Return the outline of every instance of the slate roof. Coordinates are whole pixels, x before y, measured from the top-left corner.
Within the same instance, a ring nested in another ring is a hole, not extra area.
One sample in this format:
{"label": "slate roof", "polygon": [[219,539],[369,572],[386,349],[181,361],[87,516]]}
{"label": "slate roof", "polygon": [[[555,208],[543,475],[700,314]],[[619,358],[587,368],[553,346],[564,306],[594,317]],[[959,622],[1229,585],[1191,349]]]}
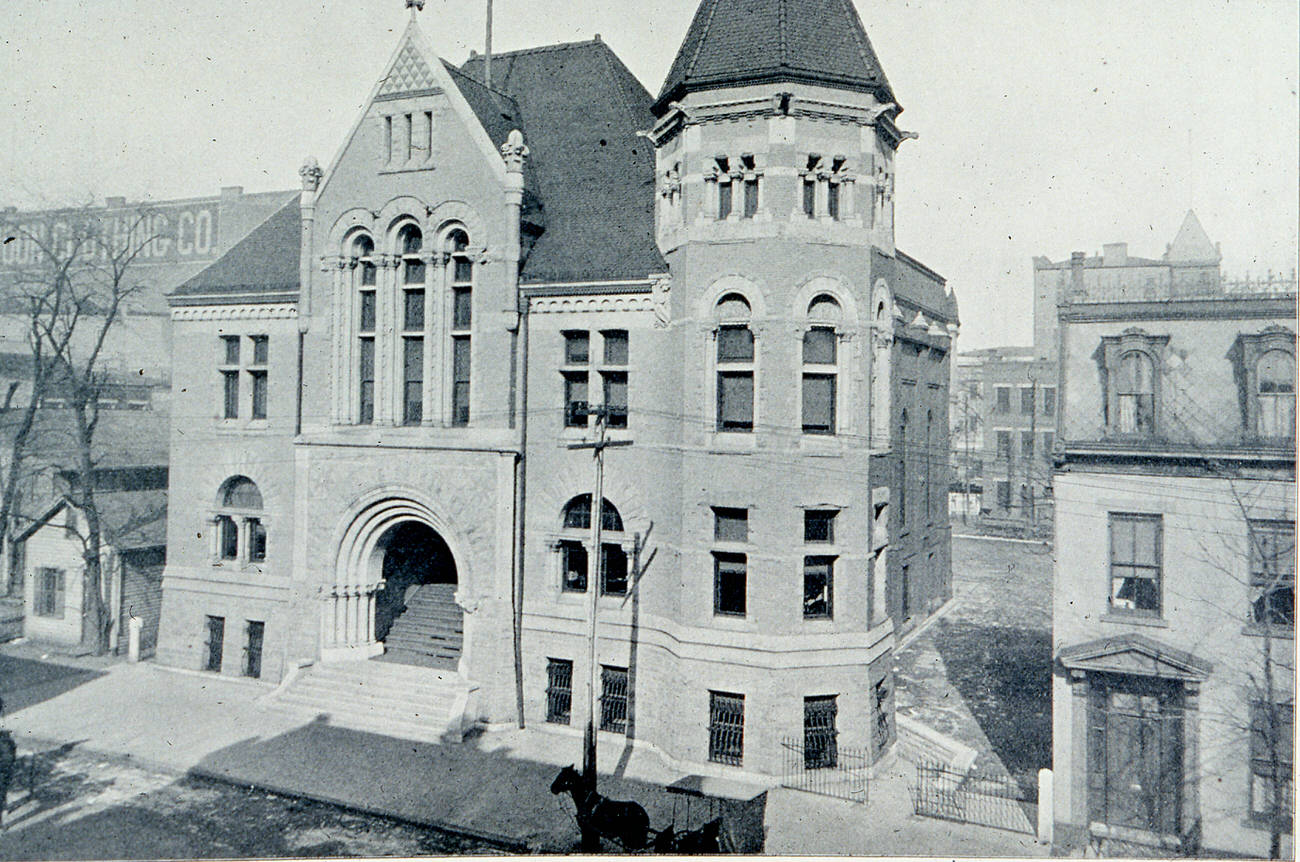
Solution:
{"label": "slate roof", "polygon": [[[163,466],[168,465],[170,425],[170,413],[160,410],[101,410],[92,444],[92,457],[97,468],[115,468],[139,466]],[[72,468],[76,449],[75,420],[72,410],[46,408],[38,411],[29,439],[28,457],[34,465],[50,465],[61,468]],[[0,412],[0,440],[6,443],[11,440],[21,419],[21,409]]]}
{"label": "slate roof", "polygon": [[278,294],[297,293],[300,280],[301,215],[299,199],[295,196],[205,269],[167,295],[174,304],[190,297],[230,297],[241,294],[258,294],[264,301]]}
{"label": "slate roof", "polygon": [[[652,97],[608,47],[597,39],[493,55],[492,86],[517,106],[521,130],[531,153],[528,159],[545,226],[532,248],[526,249],[520,277],[524,283],[642,278],[668,269],[654,241],[654,156],[652,144],[636,134],[653,126]],[[476,105],[465,75],[482,91],[483,57],[471,57],[454,77],[472,107]],[[488,126],[495,143],[503,143],[506,136]]]}
{"label": "slate roof", "polygon": [[1221,258],[1219,251],[1209,237],[1193,210],[1189,210],[1174,240],[1170,245],[1164,257],[1166,261],[1173,263],[1198,262],[1217,263]]}
{"label": "slate roof", "polygon": [[798,81],[870,92],[882,103],[897,102],[852,1],[847,0],[702,0],[654,106],[658,113],[687,92],[724,86],[785,81]]}

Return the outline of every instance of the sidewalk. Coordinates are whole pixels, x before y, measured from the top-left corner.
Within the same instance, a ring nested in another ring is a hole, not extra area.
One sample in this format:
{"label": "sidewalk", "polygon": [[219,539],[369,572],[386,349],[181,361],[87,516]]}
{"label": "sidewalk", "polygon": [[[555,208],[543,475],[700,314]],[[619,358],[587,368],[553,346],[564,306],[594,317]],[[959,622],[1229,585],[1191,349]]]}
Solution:
{"label": "sidewalk", "polygon": [[[569,798],[551,796],[549,786],[560,766],[580,760],[580,735],[515,729],[473,735],[462,744],[428,744],[357,731],[258,705],[256,701],[270,689],[265,685],[170,671],[148,664],[116,664],[79,671],[76,660],[51,659],[74,668],[72,673],[20,689],[15,681],[0,678],[0,692],[10,704],[3,721],[26,752],[73,741],[83,750],[129,758],[179,774],[189,772],[486,838],[510,849],[561,852],[573,849],[578,835]],[[870,783],[870,804],[862,805],[782,789],[768,792],[765,821],[768,853],[907,855],[1046,855],[1029,836],[912,816],[906,762]],[[603,739],[599,759],[616,773],[601,780],[602,793],[638,801],[647,808],[653,828],[683,823],[685,800],[662,789],[682,776],[650,751],[628,752],[618,739]],[[692,825],[698,825],[703,802],[693,801]],[[6,646],[0,659],[16,652]]]}

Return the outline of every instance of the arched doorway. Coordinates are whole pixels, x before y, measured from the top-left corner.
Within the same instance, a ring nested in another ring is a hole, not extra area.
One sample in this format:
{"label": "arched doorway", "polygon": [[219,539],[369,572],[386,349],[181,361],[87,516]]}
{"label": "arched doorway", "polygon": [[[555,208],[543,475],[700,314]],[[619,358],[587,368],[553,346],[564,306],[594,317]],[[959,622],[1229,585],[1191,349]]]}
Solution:
{"label": "arched doorway", "polygon": [[457,669],[463,641],[463,613],[454,598],[458,583],[455,561],[446,541],[428,524],[415,520],[405,520],[388,528],[375,543],[371,558],[371,571],[383,580],[385,587],[375,598],[375,639],[384,644],[383,660],[453,670]]}

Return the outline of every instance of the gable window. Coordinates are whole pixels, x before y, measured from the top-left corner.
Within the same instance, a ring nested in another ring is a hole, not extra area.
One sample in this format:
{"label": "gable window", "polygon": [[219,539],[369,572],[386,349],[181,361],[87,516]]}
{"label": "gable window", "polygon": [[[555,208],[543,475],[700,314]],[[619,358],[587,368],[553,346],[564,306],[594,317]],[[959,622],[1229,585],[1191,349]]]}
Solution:
{"label": "gable window", "polygon": [[1011,390],[1009,386],[995,386],[996,402],[995,412],[1005,414],[1011,412],[1011,402],[1010,398]]}
{"label": "gable window", "polygon": [[[1272,824],[1281,829],[1289,831],[1292,827],[1294,807],[1294,707],[1289,704],[1270,704],[1263,702],[1251,703],[1250,767],[1250,818],[1257,823]],[[1278,822],[1274,823],[1275,808]]]}
{"label": "gable window", "polygon": [[1295,412],[1295,398],[1296,364],[1294,355],[1284,350],[1272,349],[1262,354],[1256,365],[1256,384],[1258,411],[1257,433],[1262,437],[1289,438],[1294,436],[1296,419]]}
{"label": "gable window", "polygon": [[456,426],[468,426],[470,414],[471,348],[473,262],[468,251],[469,237],[464,231],[457,229],[447,236],[447,247],[450,257],[452,304],[451,336],[452,362],[451,425]]}
{"label": "gable window", "polygon": [[1109,513],[1110,548],[1110,583],[1109,606],[1114,611],[1159,617],[1161,612],[1162,572],[1162,517],[1158,515]]}
{"label": "gable window", "polygon": [[[588,584],[588,569],[591,522],[591,495],[581,495],[569,501],[562,514],[563,534],[557,545],[561,559],[561,589],[567,592],[586,592]],[[627,552],[622,544],[623,524],[618,510],[607,500],[603,500],[601,507],[601,526],[604,535],[614,534],[610,542],[602,541],[601,578],[601,595],[626,595],[629,584]]]}
{"label": "gable window", "polygon": [[36,616],[63,619],[65,612],[65,571],[58,568],[42,567],[37,569],[35,580],[35,598],[33,610]]}
{"label": "gable window", "polygon": [[1296,571],[1294,522],[1250,520],[1247,525],[1250,550],[1251,619],[1257,625],[1293,629],[1295,612],[1295,579]]}
{"label": "gable window", "polygon": [[738,694],[710,691],[709,761],[728,765],[741,766],[743,758],[744,700],[743,694]]}
{"label": "gable window", "polygon": [[219,561],[257,563],[265,561],[267,549],[267,534],[262,510],[263,506],[262,497],[255,483],[243,476],[235,476],[226,481],[219,492],[218,507],[212,518],[214,530],[214,557]]}
{"label": "gable window", "polygon": [[727,294],[718,304],[718,315],[724,321],[716,331],[717,419],[717,430],[724,432],[752,432],[754,419],[754,372],[755,356],[754,335],[748,324],[750,305],[739,294]]}
{"label": "gable window", "polygon": [[1131,329],[1118,336],[1106,336],[1102,338],[1102,357],[1106,382],[1105,418],[1107,428],[1111,433],[1136,436],[1149,436],[1156,433],[1159,420],[1158,413],[1161,358],[1169,340],[1168,336],[1151,336],[1137,329]]}
{"label": "gable window", "polygon": [[718,547],[713,553],[714,571],[714,614],[744,616],[746,612],[747,572],[747,554],[736,549],[748,542],[748,510],[742,509],[715,507],[713,511],[714,517],[714,540]]}

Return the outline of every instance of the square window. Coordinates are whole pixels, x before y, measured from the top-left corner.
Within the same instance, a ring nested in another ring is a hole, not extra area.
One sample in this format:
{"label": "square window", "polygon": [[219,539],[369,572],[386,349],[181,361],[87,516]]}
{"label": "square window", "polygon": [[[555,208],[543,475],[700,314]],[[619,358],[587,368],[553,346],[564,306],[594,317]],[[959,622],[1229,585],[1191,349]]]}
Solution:
{"label": "square window", "polygon": [[626,372],[611,372],[607,371],[601,373],[603,384],[603,395],[606,412],[605,420],[608,427],[615,428],[626,428],[628,424],[628,376]]}
{"label": "square window", "polygon": [[803,615],[805,619],[822,618],[830,619],[833,614],[833,567],[835,558],[827,556],[805,556],[804,561],[804,594]]}
{"label": "square window", "polygon": [[628,365],[628,334],[626,330],[609,330],[602,333],[604,342],[604,363],[610,365]]}
{"label": "square window", "polygon": [[753,372],[719,372],[718,377],[718,430],[726,432],[749,432],[753,430]]}
{"label": "square window", "polygon": [[807,510],[804,514],[804,542],[809,543],[834,543],[834,522],[838,512],[834,510]]}
{"label": "square window", "polygon": [[585,546],[578,542],[572,541],[560,542],[562,574],[561,586],[564,591],[579,592],[586,592],[587,586],[588,554]]}
{"label": "square window", "polygon": [[564,372],[564,379],[565,427],[586,427],[588,423],[588,376],[586,372]]}
{"label": "square window", "polygon": [[564,365],[586,365],[589,361],[589,334],[584,331],[571,331],[563,333],[565,346]]}
{"label": "square window", "polygon": [[746,615],[747,569],[747,560],[745,554],[714,552],[714,613],[718,615],[729,615],[742,616]]}
{"label": "square window", "polygon": [[714,507],[714,539],[718,541],[735,542],[748,542],[748,509],[736,508]]}
{"label": "square window", "polygon": [[752,362],[754,358],[754,341],[752,331],[746,326],[721,326],[718,332],[718,349],[717,362],[722,363],[745,363]]}
{"label": "square window", "polygon": [[624,596],[628,591],[628,572],[627,555],[621,546],[614,544],[602,544],[601,595]]}
{"label": "square window", "polygon": [[710,691],[709,759],[712,762],[740,766],[743,759],[744,695]]}
{"label": "square window", "polygon": [[1020,435],[1020,457],[1024,459],[1031,459],[1034,455],[1034,435],[1032,431],[1022,431]]}
{"label": "square window", "polygon": [[253,360],[252,364],[261,366],[267,364],[269,351],[269,337],[264,335],[250,337],[253,348]]}
{"label": "square window", "polygon": [[222,338],[224,345],[224,364],[231,365],[238,365],[240,360],[240,338],[237,336],[223,336]]}

